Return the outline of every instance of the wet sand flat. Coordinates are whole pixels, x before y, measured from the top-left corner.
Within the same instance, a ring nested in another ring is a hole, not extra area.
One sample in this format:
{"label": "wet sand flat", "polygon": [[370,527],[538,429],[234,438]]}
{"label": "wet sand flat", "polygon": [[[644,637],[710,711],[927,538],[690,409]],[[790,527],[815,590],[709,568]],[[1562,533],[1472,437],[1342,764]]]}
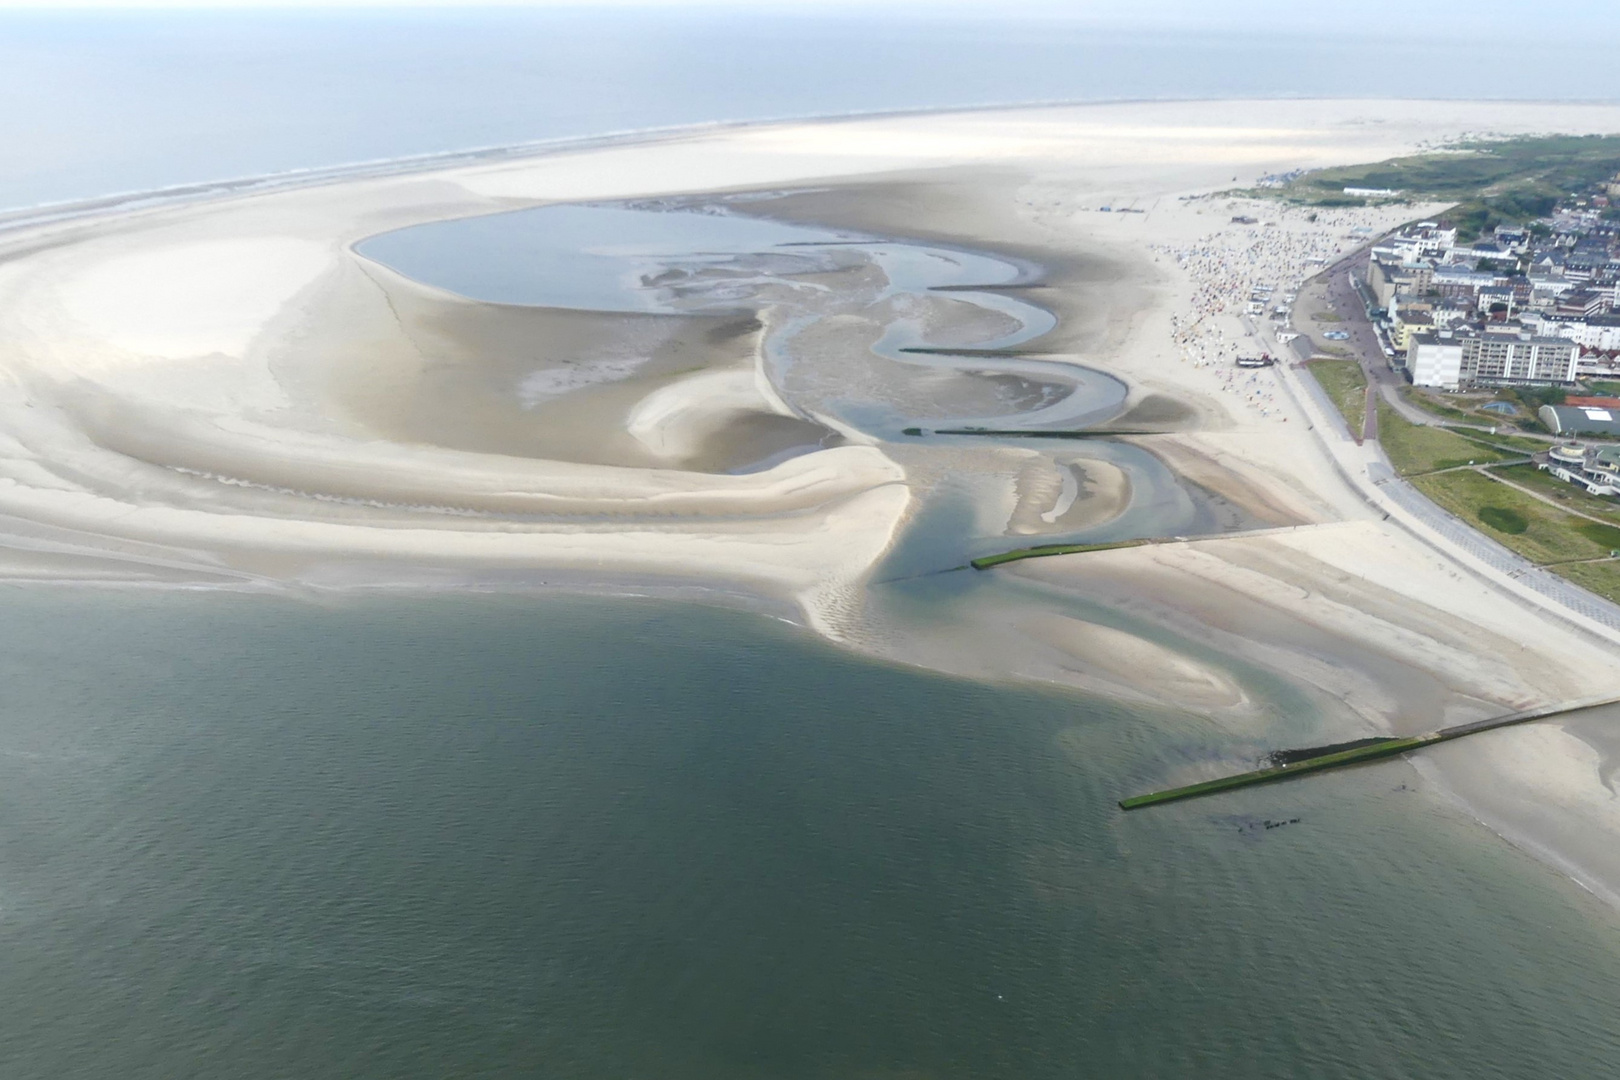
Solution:
{"label": "wet sand flat", "polygon": [[[1471,569],[1373,508],[1329,450],[1329,432],[1281,375],[1234,375],[1230,359],[1249,340],[1223,292],[1263,277],[1303,281],[1323,259],[1411,216],[1413,208],[1352,209],[1320,219],[1219,194],[1264,173],[1385,158],[1463,132],[1620,131],[1620,109],[1596,106],[1290,101],[1118,105],[885,118],[738,129],[51,222],[7,233],[0,270],[0,543],[24,552],[0,564],[10,577],[272,588],[552,587],[704,588],[788,605],[822,634],[876,654],[982,677],[1050,681],[1206,713],[1247,739],[1358,737],[1618,690],[1617,644]],[[367,239],[418,226],[547,206],[614,201],[815,226],[841,235],[808,262],[805,248],[675,255],[639,284],[659,306],[624,312],[481,300],[411,278],[360,252]],[[1602,734],[1576,725],[1509,733],[1437,754],[1430,772],[1500,829],[1582,879],[1620,894],[1620,869],[1594,854],[1620,829]],[[1032,543],[1136,536],[1217,538],[1043,561],[962,585],[967,557]],[[1137,422],[1159,434],[1097,444],[933,436],[949,423],[1055,426]],[[901,580],[926,579],[950,625],[925,626],[890,601]],[[933,263],[946,287],[897,288],[900,277]],[[1281,685],[1306,714],[1282,720]]]}

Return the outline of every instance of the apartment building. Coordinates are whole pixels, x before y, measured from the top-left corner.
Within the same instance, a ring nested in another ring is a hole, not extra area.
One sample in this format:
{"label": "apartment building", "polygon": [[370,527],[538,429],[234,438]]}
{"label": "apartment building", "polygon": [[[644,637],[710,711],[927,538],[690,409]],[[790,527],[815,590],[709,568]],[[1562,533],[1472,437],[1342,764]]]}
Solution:
{"label": "apartment building", "polygon": [[1455,391],[1480,386],[1572,384],[1575,380],[1580,347],[1568,339],[1521,334],[1440,331],[1432,333],[1412,333],[1407,342],[1407,365],[1413,384]]}

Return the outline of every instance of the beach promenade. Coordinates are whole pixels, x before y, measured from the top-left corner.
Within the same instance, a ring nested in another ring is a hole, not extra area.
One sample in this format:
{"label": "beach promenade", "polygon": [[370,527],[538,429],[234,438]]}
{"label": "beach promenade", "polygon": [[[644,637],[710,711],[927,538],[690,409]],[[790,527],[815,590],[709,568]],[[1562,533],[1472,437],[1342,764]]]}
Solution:
{"label": "beach promenade", "polygon": [[[1513,598],[1552,612],[1604,640],[1620,646],[1620,607],[1544,570],[1443,510],[1398,476],[1376,440],[1375,430],[1359,443],[1345,427],[1343,418],[1326,398],[1318,383],[1291,364],[1279,376],[1323,437],[1322,443],[1341,471],[1368,504]],[[1255,346],[1281,349],[1272,336],[1256,329]],[[1376,417],[1371,408],[1373,395],[1369,394],[1369,418]],[[1384,384],[1380,382],[1369,380],[1370,387]],[[1363,369],[1376,379],[1375,370]]]}
{"label": "beach promenade", "polygon": [[[1438,427],[1459,426],[1409,404],[1397,391],[1406,382],[1388,363],[1366,313],[1363,298],[1353,279],[1357,269],[1365,260],[1365,248],[1357,248],[1326,269],[1306,287],[1316,291],[1344,321],[1350,347],[1372,392],[1367,393],[1363,432],[1345,431],[1343,419],[1314,378],[1302,377],[1299,368],[1291,365],[1284,375],[1302,403],[1308,402],[1313,423],[1324,433],[1324,445],[1370,505],[1400,521],[1416,534],[1458,558],[1475,573],[1484,573],[1498,587],[1571,618],[1578,626],[1620,643],[1620,607],[1536,565],[1441,508],[1398,475],[1378,444],[1378,402],[1383,401],[1410,423]],[[1295,340],[1293,349],[1285,349],[1262,327],[1246,322],[1257,348],[1275,349],[1278,355],[1312,351],[1311,339],[1306,335]],[[1332,438],[1325,433],[1336,429],[1343,438]],[[1344,437],[1356,446],[1346,449]]]}

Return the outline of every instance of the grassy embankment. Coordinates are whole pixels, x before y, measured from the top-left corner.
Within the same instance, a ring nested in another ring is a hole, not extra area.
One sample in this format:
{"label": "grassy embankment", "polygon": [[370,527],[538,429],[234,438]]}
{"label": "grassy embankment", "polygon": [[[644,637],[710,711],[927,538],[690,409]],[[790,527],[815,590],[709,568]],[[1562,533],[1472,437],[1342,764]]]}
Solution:
{"label": "grassy embankment", "polygon": [[[1319,170],[1305,174],[1283,188],[1259,190],[1253,194],[1278,196],[1296,204],[1325,207],[1366,205],[1373,201],[1435,201],[1455,203],[1447,216],[1458,226],[1460,239],[1469,240],[1504,222],[1521,223],[1549,214],[1556,203],[1571,192],[1582,191],[1613,176],[1620,167],[1620,136],[1540,136],[1500,140],[1469,140],[1443,151],[1387,160],[1381,163]],[[1345,186],[1401,191],[1399,200],[1373,200],[1343,194]]]}
{"label": "grassy embankment", "polygon": [[[1487,444],[1447,429],[1415,425],[1403,419],[1386,403],[1381,401],[1377,404],[1380,442],[1398,473],[1406,477],[1473,464],[1485,464],[1511,460],[1525,455]],[[1498,441],[1486,436],[1480,437],[1491,442]]]}
{"label": "grassy embankment", "polygon": [[1479,444],[1449,431],[1411,425],[1380,404],[1380,440],[1393,465],[1432,501],[1522,556],[1608,599],[1620,601],[1620,562],[1609,555],[1620,548],[1620,506],[1587,495],[1525,464],[1511,465],[1491,472],[1579,511],[1616,519],[1614,524],[1588,520],[1512,487],[1477,469],[1456,468],[1471,461],[1481,465],[1513,459],[1511,454]]}
{"label": "grassy embankment", "polygon": [[1480,418],[1460,409],[1436,400],[1434,397],[1413,387],[1404,385],[1398,388],[1398,393],[1404,401],[1413,406],[1439,418],[1453,422],[1475,424],[1484,423]]}
{"label": "grassy embankment", "polygon": [[1359,439],[1363,432],[1367,383],[1359,363],[1354,360],[1316,360],[1308,364],[1306,368],[1322,387],[1342,415],[1352,435]]}
{"label": "grassy embankment", "polygon": [[1493,470],[1495,475],[1551,499],[1573,511],[1601,518],[1610,518],[1620,525],[1620,500],[1591,495],[1582,489],[1558,479],[1533,465],[1510,465]]}
{"label": "grassy embankment", "polygon": [[[1503,399],[1496,397],[1481,397],[1459,401],[1463,408],[1451,405],[1411,386],[1402,386],[1397,390],[1405,402],[1442,420],[1470,429],[1458,432],[1463,436],[1501,447],[1511,447],[1529,453],[1545,450],[1552,444],[1546,433],[1538,437],[1532,434],[1507,434],[1503,431],[1545,431],[1540,422],[1522,411],[1513,417],[1479,410],[1477,406]],[[1495,428],[1497,433],[1492,435],[1488,428]]]}
{"label": "grassy embankment", "polygon": [[1486,432],[1462,432],[1462,437],[1480,444],[1492,446],[1505,451],[1512,451],[1521,457],[1548,450],[1553,444],[1550,440],[1517,435],[1493,434]]}

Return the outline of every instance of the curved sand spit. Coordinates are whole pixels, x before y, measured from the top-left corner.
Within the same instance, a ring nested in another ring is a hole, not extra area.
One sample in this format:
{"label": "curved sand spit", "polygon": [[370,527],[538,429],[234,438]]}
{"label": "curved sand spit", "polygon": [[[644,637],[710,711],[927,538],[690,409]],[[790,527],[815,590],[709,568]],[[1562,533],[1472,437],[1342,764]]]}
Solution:
{"label": "curved sand spit", "polygon": [[[1242,680],[1173,644],[1193,639],[1299,682],[1364,733],[1444,718],[1614,691],[1615,648],[1376,514],[1346,481],[1287,384],[1254,390],[1174,346],[1204,297],[1169,255],[1217,236],[1233,212],[1219,201],[1185,199],[1293,168],[1378,160],[1465,133],[1620,131],[1620,108],[1602,106],[1296,101],[1129,104],[755,127],[348,181],[13,228],[0,239],[0,544],[11,576],[369,585],[583,580],[726,584],[792,598],[822,632],[840,636],[862,620],[869,576],[930,490],[953,472],[980,471],[978,527],[1016,547],[1028,537],[1104,523],[1143,497],[1116,467],[1076,449],[927,448],[876,441],[798,410],[761,360],[771,310],[729,317],[595,316],[478,304],[410,282],[352,252],[364,237],[412,224],[564,201],[710,191],[800,189],[807,216],[850,185],[831,225],[1006,247],[1069,264],[1071,284],[1030,297],[1061,315],[1048,361],[1101,367],[1130,385],[1129,411],[1175,417],[1182,432],[1146,446],[1172,469],[1264,525],[1301,526],[1289,534],[1128,551],[1019,569],[1025,591],[883,647],[890,655],[967,670],[1074,681],[1239,718],[1254,703]],[[1558,839],[1613,835],[1620,818],[1603,785],[1611,752],[1595,732],[1572,725],[1510,731],[1445,749],[1444,776],[1494,823],[1551,850],[1584,881],[1620,883],[1620,847]],[[1180,638],[1101,629],[1039,608],[1040,589],[1118,606]],[[803,336],[856,372],[871,342],[842,322]],[[1300,248],[1333,242],[1340,223],[1280,222]],[[949,192],[926,204],[881,195],[885,183]],[[1381,210],[1355,219],[1368,230],[1391,226],[1413,211]],[[769,454],[794,439],[810,441],[796,457]]]}
{"label": "curved sand spit", "polygon": [[[13,231],[0,272],[0,507],[22,548],[96,551],[128,562],[279,579],[411,581],[416,570],[591,568],[722,577],[787,589],[816,611],[844,596],[891,540],[909,504],[904,473],[876,446],[840,445],[741,476],[657,466],[686,459],[740,418],[786,411],[749,364],[660,381],[624,396],[617,427],[647,451],[638,468],[590,460],[591,454],[495,454],[379,417],[430,373],[421,327],[399,316],[400,296],[412,287],[350,252],[360,238],[408,224],[561,200],[770,185],[986,161],[1026,170],[1034,192],[1125,190],[1154,198],[1273,168],[1380,157],[1461,129],[1523,130],[1547,126],[1549,112],[1532,108],[1336,103],[1209,103],[1036,110],[746,128],[652,142],[159,208]],[[1609,123],[1604,111],[1560,108],[1559,124],[1583,130]],[[412,302],[454,305],[419,288]]]}

